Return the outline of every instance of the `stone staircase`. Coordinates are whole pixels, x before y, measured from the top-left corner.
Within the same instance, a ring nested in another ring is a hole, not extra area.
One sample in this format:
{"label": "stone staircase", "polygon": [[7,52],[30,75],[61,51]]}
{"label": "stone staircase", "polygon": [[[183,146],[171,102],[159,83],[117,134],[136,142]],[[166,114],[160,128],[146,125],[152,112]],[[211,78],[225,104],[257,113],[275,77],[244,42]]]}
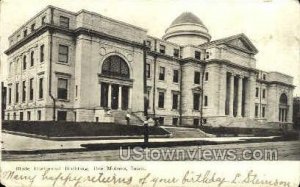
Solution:
{"label": "stone staircase", "polygon": [[213,137],[215,136],[204,132],[199,129],[193,128],[180,127],[176,127],[160,126],[172,134],[171,137],[174,138],[198,138],[209,137]]}
{"label": "stone staircase", "polygon": [[[114,118],[114,122],[117,124],[127,125],[126,117],[127,111],[119,110],[113,110],[112,109],[111,114]],[[130,116],[131,116],[130,121],[130,125],[143,125],[143,119],[136,114],[132,112],[129,112]]]}

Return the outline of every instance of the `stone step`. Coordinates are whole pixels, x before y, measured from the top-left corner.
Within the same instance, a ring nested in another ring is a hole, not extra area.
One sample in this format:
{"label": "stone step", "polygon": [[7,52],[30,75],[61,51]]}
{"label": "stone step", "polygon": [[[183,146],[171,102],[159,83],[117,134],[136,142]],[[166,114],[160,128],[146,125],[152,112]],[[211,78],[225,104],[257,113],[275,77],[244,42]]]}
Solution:
{"label": "stone step", "polygon": [[166,127],[164,126],[162,127],[171,133],[172,133],[172,137],[175,138],[197,138],[206,137],[210,137],[210,135],[198,129],[194,128],[183,128],[177,127],[179,128],[171,127]]}

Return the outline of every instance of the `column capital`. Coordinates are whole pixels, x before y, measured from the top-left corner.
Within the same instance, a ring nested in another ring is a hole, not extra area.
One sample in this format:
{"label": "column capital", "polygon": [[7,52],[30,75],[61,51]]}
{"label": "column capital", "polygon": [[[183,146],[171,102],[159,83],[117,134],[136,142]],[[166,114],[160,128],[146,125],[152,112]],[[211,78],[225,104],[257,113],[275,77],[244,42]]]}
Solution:
{"label": "column capital", "polygon": [[242,79],[246,76],[243,75],[238,75],[239,79]]}

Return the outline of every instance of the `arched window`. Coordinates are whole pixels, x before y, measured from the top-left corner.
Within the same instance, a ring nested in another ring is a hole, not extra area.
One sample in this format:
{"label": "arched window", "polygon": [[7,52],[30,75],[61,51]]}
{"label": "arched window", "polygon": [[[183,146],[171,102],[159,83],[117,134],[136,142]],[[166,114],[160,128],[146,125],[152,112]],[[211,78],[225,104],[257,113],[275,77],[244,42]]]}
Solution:
{"label": "arched window", "polygon": [[288,110],[288,99],[286,94],[284,93],[282,93],[279,100],[279,114],[278,118],[280,122],[287,122]]}
{"label": "arched window", "polygon": [[287,105],[287,98],[286,94],[282,93],[284,94],[281,94],[280,99],[280,104],[283,105]]}
{"label": "arched window", "polygon": [[116,55],[112,55],[105,59],[102,66],[102,74],[105,75],[116,77],[121,77],[128,78],[130,77],[129,68],[126,62],[120,57]]}

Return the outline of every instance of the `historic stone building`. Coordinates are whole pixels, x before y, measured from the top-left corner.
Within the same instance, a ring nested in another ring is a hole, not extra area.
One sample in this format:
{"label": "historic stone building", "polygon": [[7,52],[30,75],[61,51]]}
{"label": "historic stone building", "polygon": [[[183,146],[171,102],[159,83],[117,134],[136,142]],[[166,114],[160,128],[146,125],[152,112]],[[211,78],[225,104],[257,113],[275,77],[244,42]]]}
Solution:
{"label": "historic stone building", "polygon": [[[201,118],[206,124],[217,125],[228,125],[254,123],[292,123],[293,78],[278,72],[264,72],[256,69],[256,61],[254,57],[258,51],[246,35],[239,34],[218,40],[211,41],[211,35],[200,19],[191,13],[184,13],[174,20],[166,30],[165,35],[160,39],[148,35],[145,29],[109,18],[96,13],[84,10],[75,13],[52,6],[48,6],[22,26],[9,37],[10,47],[4,52],[8,55],[9,73],[7,81],[7,97],[6,120],[65,120],[88,121],[122,121],[127,111],[131,114],[133,118],[142,118],[146,107],[148,115],[159,119],[160,124],[169,125],[199,125]],[[107,114],[107,109],[111,109],[111,115]]]}

